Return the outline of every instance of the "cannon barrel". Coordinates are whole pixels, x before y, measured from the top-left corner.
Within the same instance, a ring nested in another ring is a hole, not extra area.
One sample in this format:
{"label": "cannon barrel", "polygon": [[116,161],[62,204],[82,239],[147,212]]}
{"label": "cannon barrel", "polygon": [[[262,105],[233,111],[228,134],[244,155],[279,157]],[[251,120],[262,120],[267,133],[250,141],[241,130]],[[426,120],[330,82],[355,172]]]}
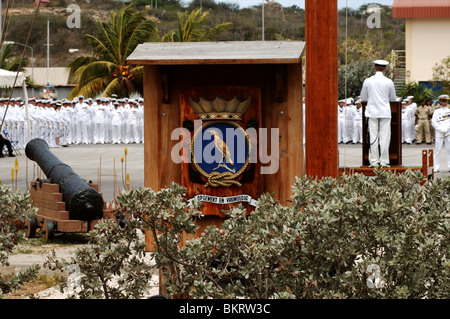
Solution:
{"label": "cannon barrel", "polygon": [[87,182],[74,172],[71,167],[62,162],[50,151],[47,143],[43,139],[35,138],[28,142],[25,149],[25,152],[28,158],[36,162],[45,174],[51,183],[58,184],[68,211],[70,219],[83,220],[92,220],[101,218],[104,203],[101,194],[87,184]]}

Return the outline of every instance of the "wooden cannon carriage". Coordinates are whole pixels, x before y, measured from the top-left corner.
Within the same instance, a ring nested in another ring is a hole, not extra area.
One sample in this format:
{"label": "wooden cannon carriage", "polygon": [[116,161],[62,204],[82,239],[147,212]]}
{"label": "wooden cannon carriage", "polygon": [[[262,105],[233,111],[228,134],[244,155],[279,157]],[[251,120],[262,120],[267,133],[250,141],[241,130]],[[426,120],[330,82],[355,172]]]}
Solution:
{"label": "wooden cannon carriage", "polygon": [[91,182],[88,183],[74,172],[69,166],[63,163],[49,151],[47,143],[41,139],[33,139],[27,145],[25,151],[28,158],[36,162],[44,172],[48,179],[44,180],[38,180],[31,183],[30,195],[33,201],[39,209],[36,217],[32,217],[25,225],[27,238],[34,237],[37,229],[41,229],[46,240],[52,240],[55,232],[87,232],[93,229],[100,219],[105,218],[111,218],[110,213],[107,209],[102,195],[98,191],[98,185]]}
{"label": "wooden cannon carriage", "polygon": [[[39,209],[36,217],[32,217],[25,225],[25,234],[27,238],[33,238],[36,234],[37,230],[41,229],[42,236],[48,241],[53,240],[55,232],[66,233],[80,233],[92,231],[100,219],[90,220],[70,219],[69,211],[66,208],[66,202],[63,201],[63,195],[60,191],[60,186],[56,184],[38,181],[31,182],[30,195],[34,203]],[[106,207],[106,203],[104,204],[102,218],[113,218],[114,216]],[[88,183],[89,186],[98,191],[98,185],[93,183]]]}

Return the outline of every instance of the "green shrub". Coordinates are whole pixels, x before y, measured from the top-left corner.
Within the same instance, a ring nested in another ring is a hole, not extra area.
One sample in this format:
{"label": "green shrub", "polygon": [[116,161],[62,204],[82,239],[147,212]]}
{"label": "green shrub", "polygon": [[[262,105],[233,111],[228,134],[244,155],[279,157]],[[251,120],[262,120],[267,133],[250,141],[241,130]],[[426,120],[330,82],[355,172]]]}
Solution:
{"label": "green shrub", "polygon": [[[29,220],[35,213],[36,209],[33,205],[28,192],[21,193],[20,191],[15,192],[9,187],[5,185],[0,185],[0,265],[9,267],[8,256],[12,251],[14,247],[18,244],[25,221]],[[40,266],[34,265],[22,272],[18,272],[11,275],[0,275],[0,298],[4,294],[16,289],[23,283],[36,278]]]}
{"label": "green shrub", "polygon": [[438,179],[421,187],[422,175],[417,171],[409,171],[399,176],[385,171],[378,171],[374,178],[356,175],[316,180],[305,177],[298,178],[293,186],[292,207],[283,207],[271,195],[265,194],[259,199],[258,207],[249,217],[241,206],[231,209],[220,230],[214,226],[207,227],[201,238],[189,241],[180,247],[182,231],[192,232],[196,229],[192,216],[198,216],[198,211],[183,200],[183,189],[176,185],[157,193],[147,189],[126,192],[119,200],[127,214],[140,217],[143,227],[153,232],[157,239],[158,250],[156,254],[157,265],[165,270],[167,290],[170,296],[187,293],[195,298],[234,298],[238,296],[253,298],[287,297],[304,298],[448,298],[450,293],[449,228],[449,201],[450,179]]}
{"label": "green shrub", "polygon": [[[450,298],[449,230],[450,226],[449,202],[450,178],[437,179],[421,185],[422,177],[419,171],[408,171],[398,176],[386,171],[376,170],[376,177],[367,177],[360,174],[317,180],[306,177],[297,178],[293,187],[292,204],[288,207],[282,205],[269,194],[264,194],[258,201],[258,207],[249,216],[242,206],[233,207],[221,227],[208,226],[201,237],[183,242],[183,233],[193,233],[196,229],[195,219],[202,218],[198,202],[188,203],[184,198],[185,188],[175,184],[158,192],[145,188],[126,191],[119,198],[118,217],[126,215],[130,232],[134,228],[149,231],[156,240],[157,250],[154,254],[156,266],[162,270],[168,297],[219,298],[432,298]],[[84,261],[95,265],[95,257],[79,260],[82,272],[94,270],[81,266]],[[107,247],[108,236],[120,237],[117,230],[104,235],[102,247]],[[104,262],[100,268],[110,269]],[[105,254],[102,249],[97,254]]]}
{"label": "green shrub", "polygon": [[121,219],[106,219],[99,222],[89,234],[89,246],[76,249],[73,257],[68,260],[63,259],[59,260],[54,251],[48,256],[44,266],[52,270],[67,271],[67,280],[60,282],[60,289],[61,293],[68,292],[68,298],[93,299],[133,299],[142,298],[149,288],[148,284],[154,269],[145,257],[145,243],[140,235],[139,225],[132,221],[125,221]]}

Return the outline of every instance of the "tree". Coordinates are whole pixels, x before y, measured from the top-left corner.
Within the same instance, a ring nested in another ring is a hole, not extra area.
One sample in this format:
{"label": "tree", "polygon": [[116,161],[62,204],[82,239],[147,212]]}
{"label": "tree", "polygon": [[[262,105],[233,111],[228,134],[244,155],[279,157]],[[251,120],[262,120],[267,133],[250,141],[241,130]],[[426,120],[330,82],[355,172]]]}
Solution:
{"label": "tree", "polygon": [[68,97],[70,99],[80,95],[92,97],[103,91],[103,96],[110,96],[114,94],[125,98],[134,92],[142,93],[143,66],[135,66],[127,63],[127,58],[139,44],[157,39],[157,29],[155,23],[149,19],[141,12],[134,10],[131,5],[126,8],[111,12],[110,19],[105,22],[97,21],[98,36],[86,34],[84,38],[88,46],[92,48],[93,56],[82,56],[69,63],[68,67],[71,72],[71,81],[77,85],[71,92]]}
{"label": "tree", "polygon": [[190,12],[186,11],[183,13],[178,13],[177,17],[178,23],[178,28],[170,31],[162,37],[161,41],[166,42],[178,42],[201,41],[207,41],[212,39],[222,32],[228,29],[232,26],[233,23],[227,22],[211,27],[207,26],[208,22],[209,11],[204,12],[203,13],[201,7]]}
{"label": "tree", "polygon": [[409,82],[402,88],[399,94],[404,98],[408,96],[414,96],[414,100],[417,102],[427,101],[433,97],[433,93],[431,89],[428,88],[424,85],[418,82]]}
{"label": "tree", "polygon": [[[17,72],[17,71],[24,72],[25,68],[28,63],[28,58],[25,56],[21,64],[20,61],[21,58],[15,55],[13,48],[13,44],[9,43],[3,45],[0,51],[0,68],[8,71]],[[26,84],[36,89],[40,88],[38,85],[34,84],[30,77],[26,77]],[[1,92],[6,89],[0,89],[0,93]],[[10,91],[7,88],[6,91]]]}
{"label": "tree", "polygon": [[439,62],[438,64],[437,62],[433,68],[433,72],[432,79],[437,84],[436,86],[440,85],[442,87],[440,91],[440,93],[445,94],[450,94],[450,55]]}

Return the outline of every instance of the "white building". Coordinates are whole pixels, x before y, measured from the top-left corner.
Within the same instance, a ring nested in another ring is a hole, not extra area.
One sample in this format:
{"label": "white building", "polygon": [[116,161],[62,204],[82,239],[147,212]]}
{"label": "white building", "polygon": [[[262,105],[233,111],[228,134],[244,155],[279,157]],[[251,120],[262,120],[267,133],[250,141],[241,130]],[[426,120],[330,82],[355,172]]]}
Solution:
{"label": "white building", "polygon": [[406,73],[406,82],[428,82],[432,80],[432,70],[436,63],[440,63],[444,58],[450,55],[450,0],[394,0],[392,13],[394,18],[406,18],[405,43]]}

